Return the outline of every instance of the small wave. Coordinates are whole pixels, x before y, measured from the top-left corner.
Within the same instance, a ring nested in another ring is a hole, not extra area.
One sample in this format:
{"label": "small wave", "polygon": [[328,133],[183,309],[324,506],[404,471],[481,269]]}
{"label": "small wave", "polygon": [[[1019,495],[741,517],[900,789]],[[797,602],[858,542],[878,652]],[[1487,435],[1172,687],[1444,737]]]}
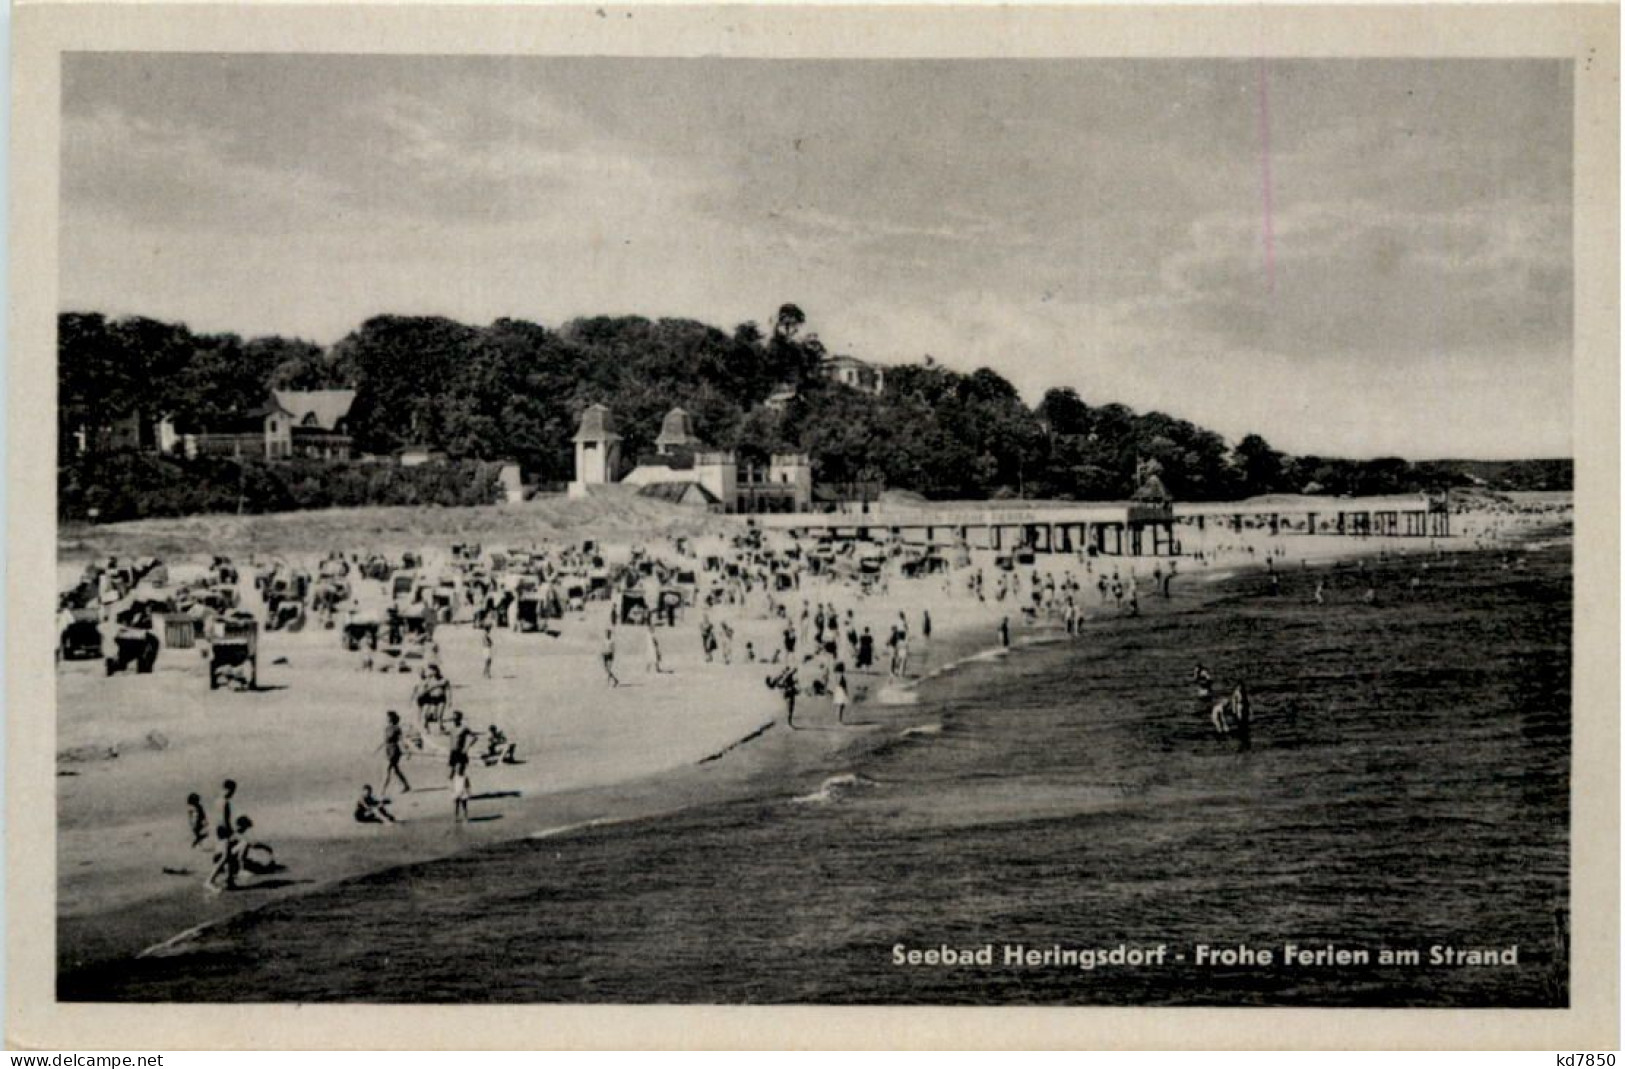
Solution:
{"label": "small wave", "polygon": [[834,802],[855,790],[875,785],[873,781],[856,773],[847,772],[828,777],[824,780],[817,791],[790,799],[793,804],[826,804]]}
{"label": "small wave", "polygon": [[940,721],[910,727],[900,732],[899,737],[904,738],[940,735],[944,726]]}
{"label": "small wave", "polygon": [[667,812],[634,812],[623,817],[594,817],[590,820],[578,820],[573,824],[563,824],[529,833],[525,838],[553,838],[600,827],[613,827],[617,824],[631,824],[636,820],[651,820],[671,816],[679,811],[674,810]]}
{"label": "small wave", "polygon": [[875,692],[869,700],[874,704],[882,706],[901,706],[918,704],[919,698],[915,683],[889,683]]}
{"label": "small wave", "polygon": [[917,685],[939,677],[970,663],[986,663],[998,661],[1007,655],[1008,650],[1001,647],[992,647],[945,663],[912,681],[910,685]]}
{"label": "small wave", "polygon": [[220,922],[209,921],[184,930],[155,944],[149,946],[137,953],[136,958],[164,957],[182,953],[188,945],[196,942]]}
{"label": "small wave", "polygon": [[776,719],[767,722],[751,732],[720,750],[700,759],[696,764],[705,764],[714,762],[736,749],[760,737],[776,725]]}

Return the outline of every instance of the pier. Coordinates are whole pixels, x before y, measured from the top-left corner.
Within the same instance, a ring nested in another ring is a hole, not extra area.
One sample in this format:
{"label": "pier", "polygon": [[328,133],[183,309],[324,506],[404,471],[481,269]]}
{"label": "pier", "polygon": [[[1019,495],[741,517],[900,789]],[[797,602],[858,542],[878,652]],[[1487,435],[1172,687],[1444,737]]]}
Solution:
{"label": "pier", "polygon": [[1303,498],[1168,504],[1129,502],[1038,503],[997,506],[945,505],[939,508],[869,506],[868,511],[761,515],[753,518],[762,528],[785,531],[796,537],[825,534],[840,540],[886,541],[921,547],[962,547],[1000,552],[1026,549],[1036,553],[1093,553],[1100,556],[1177,556],[1182,551],[1178,528],[1267,529],[1271,534],[1340,535],[1363,537],[1430,538],[1449,537],[1449,514],[1445,500],[1418,494],[1363,498]]}

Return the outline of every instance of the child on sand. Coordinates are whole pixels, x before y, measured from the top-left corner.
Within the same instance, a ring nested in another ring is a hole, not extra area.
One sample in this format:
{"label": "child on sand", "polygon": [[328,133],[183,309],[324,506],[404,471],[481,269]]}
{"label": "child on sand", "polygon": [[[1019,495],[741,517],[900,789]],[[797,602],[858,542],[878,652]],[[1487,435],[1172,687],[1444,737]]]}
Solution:
{"label": "child on sand", "polygon": [[202,805],[200,796],[196,792],[189,794],[187,799],[188,821],[194,839],[190,847],[195,848],[207,842],[209,826],[208,819]]}
{"label": "child on sand", "polygon": [[454,802],[454,822],[460,823],[468,821],[468,805],[471,789],[470,780],[465,766],[464,770],[454,772],[451,778],[451,786]]}
{"label": "child on sand", "polygon": [[273,848],[267,844],[249,840],[249,833],[253,827],[252,821],[247,816],[237,817],[235,832],[239,845],[239,862],[242,870],[255,874],[265,874],[280,871],[281,867],[275,861]]}
{"label": "child on sand", "polygon": [[395,823],[395,819],[388,809],[388,803],[374,795],[372,785],[363,785],[362,793],[355,805],[354,820],[359,823]]}
{"label": "child on sand", "polygon": [[233,779],[225,779],[222,784],[222,792],[218,807],[220,814],[220,825],[229,831],[233,826],[233,813],[232,804],[237,786]]}
{"label": "child on sand", "polygon": [[833,701],[838,723],[844,724],[844,714],[849,703],[849,692],[844,669],[844,665],[838,665],[836,678],[833,690]]}
{"label": "child on sand", "polygon": [[[229,826],[221,825],[216,832],[220,847],[214,856],[214,866],[205,882],[204,888],[207,893],[216,894],[223,890],[235,890],[237,886],[237,876],[241,868],[240,841]],[[223,887],[220,881],[224,877]]]}
{"label": "child on sand", "polygon": [[490,724],[487,735],[488,740],[486,750],[482,757],[484,764],[489,766],[499,763],[512,764],[516,763],[516,744],[510,741],[497,725]]}

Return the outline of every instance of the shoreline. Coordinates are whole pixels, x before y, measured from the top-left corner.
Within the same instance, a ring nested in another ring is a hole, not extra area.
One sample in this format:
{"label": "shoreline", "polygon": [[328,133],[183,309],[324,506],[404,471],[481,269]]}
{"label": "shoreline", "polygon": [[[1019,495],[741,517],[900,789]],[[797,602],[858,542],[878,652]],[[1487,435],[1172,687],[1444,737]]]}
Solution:
{"label": "shoreline", "polygon": [[[355,824],[349,818],[349,791],[365,779],[378,786],[383,758],[340,762],[358,770],[336,781],[328,746],[272,764],[250,780],[229,757],[208,756],[244,785],[239,800],[288,870],[211,899],[202,895],[203,863],[161,865],[146,844],[178,833],[185,775],[208,800],[209,774],[173,767],[188,734],[209,734],[227,706],[275,704],[288,715],[303,672],[313,668],[345,693],[345,708],[330,710],[348,739],[375,745],[385,706],[406,710],[406,676],[355,673],[329,630],[263,634],[262,663],[286,658],[289,666],[261,668],[262,692],[209,696],[187,651],[165,652],[153,676],[100,678],[99,665],[73,664],[58,677],[58,962],[64,975],[125,958],[162,943],[151,935],[208,927],[296,895],[396,867],[436,860],[571,824],[630,819],[735,796],[758,764],[799,770],[861,739],[880,725],[861,722],[830,732],[828,697],[798,701],[796,733],[785,730],[782,700],[761,682],[770,664],[743,662],[738,655],[748,638],[762,649],[775,622],[752,606],[731,619],[738,630],[733,667],[705,664],[699,650],[697,608],[686,610],[675,631],[662,628],[663,656],[675,674],[637,676],[636,629],[620,628],[617,667],[627,685],[607,688],[595,651],[607,606],[593,602],[585,618],[567,617],[562,640],[498,633],[497,686],[509,664],[523,679],[496,697],[508,703],[494,718],[520,744],[520,766],[473,767],[472,823],[451,825],[449,794],[437,783],[424,791],[418,774],[444,775],[434,756],[415,756],[404,765],[417,790],[395,796],[396,827]],[[474,676],[476,632],[461,625],[440,632],[456,705],[467,703],[474,728],[486,727]],[[860,618],[904,608],[916,619],[921,605],[943,620],[942,598],[929,589],[910,589],[902,596],[859,604]],[[164,693],[183,692],[194,705],[147,731],[171,739],[166,749],[148,749],[140,739]],[[64,755],[97,747],[87,739],[113,724],[123,729],[117,761],[64,762]],[[855,710],[884,709],[885,673],[850,673]],[[941,627],[930,643],[932,663],[960,642],[990,641],[990,625]],[[326,729],[305,722],[239,742],[238,758],[258,741],[284,751],[297,747],[299,735]],[[112,695],[113,719],[90,709],[89,723],[63,725],[70,707],[85,712],[90,691]],[[163,811],[132,822],[121,786],[145,797],[160,791]],[[126,773],[150,769],[165,762],[168,790]],[[89,786],[101,801],[76,805],[71,796]],[[545,692],[549,709],[523,719],[540,692]],[[572,706],[568,724],[549,723],[551,713]],[[789,593],[821,598],[831,592],[815,587]],[[262,724],[278,714],[261,709],[249,714]],[[95,781],[117,772],[124,784]],[[378,682],[396,694],[380,698]],[[612,724],[602,712],[618,706]]]}
{"label": "shoreline", "polygon": [[[901,685],[887,683],[884,673],[854,678],[853,709],[860,722],[836,731],[816,722],[830,717],[827,698],[797,706],[808,729],[787,732],[779,699],[752,679],[732,680],[725,690],[744,710],[727,721],[742,727],[707,752],[597,782],[577,782],[505,799],[495,827],[453,829],[445,818],[415,819],[393,830],[349,824],[340,834],[292,836],[270,832],[282,858],[292,862],[283,884],[225,895],[204,906],[215,914],[198,921],[200,890],[191,883],[158,885],[154,894],[116,904],[64,903],[63,886],[73,878],[59,871],[58,934],[59,980],[71,984],[74,974],[154,951],[273,904],[396,868],[435,861],[520,839],[563,836],[605,824],[651,819],[670,813],[759,794],[771,776],[784,777],[786,797],[807,786],[793,779],[819,769],[847,749],[919,728],[919,690],[968,662],[1001,657],[991,622],[1012,606],[981,605],[964,594],[932,596],[935,579],[900,582],[913,597],[881,597],[886,614],[927,604],[939,621],[923,672]],[[1209,562],[1200,567],[1183,563],[1172,604],[1197,611],[1208,587],[1240,571],[1263,570],[1256,558]],[[1328,539],[1288,560],[1348,559],[1385,553],[1391,541]],[[701,666],[691,614],[679,626],[675,654],[679,678]],[[1056,625],[1022,626],[1015,647],[1066,639]],[[475,810],[507,792],[481,799],[482,788],[507,786],[495,771],[475,768]],[[1151,558],[1096,558],[1102,568],[1151,564]],[[1463,537],[1444,547],[1455,552],[1480,547]],[[1080,563],[1072,557],[1056,557],[1054,571]],[[265,805],[249,802],[263,830]],[[1162,612],[1162,598],[1152,594],[1145,602]],[[1278,544],[1297,549],[1309,540],[1297,538]],[[717,697],[712,681],[706,680],[705,694]],[[173,933],[153,942],[153,929]],[[1103,611],[1090,606],[1091,617],[1099,619]],[[58,861],[66,859],[59,838]]]}
{"label": "shoreline", "polygon": [[[217,915],[142,946],[119,933],[75,939],[99,948],[91,956],[61,968],[58,981],[71,987],[74,976],[166,953],[246,916],[294,899],[403,868],[446,860],[522,841],[556,838],[615,825],[652,820],[706,806],[793,793],[793,777],[822,772],[819,765],[843,753],[914,732],[922,718],[915,701],[876,702],[884,673],[872,674],[878,686],[855,696],[844,729],[821,723],[799,724],[795,731],[786,730],[777,697],[764,690],[763,696],[774,704],[773,717],[715,753],[635,778],[529,797],[512,813],[514,830],[480,837],[478,841],[446,842],[445,827],[429,828],[405,843],[398,834],[383,842],[351,836],[304,840],[318,874],[299,879],[297,886],[277,885],[257,901],[237,901],[225,895],[215,908]],[[120,908],[114,928],[146,928],[153,922],[181,923],[179,914],[198,905],[189,884],[184,889]],[[977,659],[997,646],[983,646],[932,669],[931,678]],[[832,714],[827,697],[811,708],[798,702],[798,720],[813,712],[821,722]],[[942,645],[973,645],[972,629],[942,636]],[[785,788],[763,791],[767,775],[784,775]],[[351,852],[340,862],[325,856],[325,849],[342,846]],[[909,692],[928,679],[919,677],[904,686]],[[91,919],[59,916],[59,939],[63,922]],[[235,895],[249,896],[255,889],[249,884]],[[114,920],[104,913],[95,919]]]}

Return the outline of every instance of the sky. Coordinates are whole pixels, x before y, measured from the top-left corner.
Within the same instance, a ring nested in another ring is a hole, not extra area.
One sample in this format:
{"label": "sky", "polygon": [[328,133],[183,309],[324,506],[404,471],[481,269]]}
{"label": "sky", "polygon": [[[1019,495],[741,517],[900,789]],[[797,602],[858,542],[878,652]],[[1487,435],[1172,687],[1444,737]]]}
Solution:
{"label": "sky", "polygon": [[63,58],[60,308],[183,321],[196,331],[291,335],[331,344],[375,314],[436,314],[479,325],[506,316],[554,325],[596,313],[692,317],[727,329],[795,302],[830,349],[887,364],[932,357],[957,370],[994,367],[1035,403],[1050,386],[1193,420],[1235,439],[1253,431],[1294,454],[1493,458],[1570,456],[1572,412],[1572,79],[1566,63],[1537,60],[812,60],[127,54],[72,54]]}

